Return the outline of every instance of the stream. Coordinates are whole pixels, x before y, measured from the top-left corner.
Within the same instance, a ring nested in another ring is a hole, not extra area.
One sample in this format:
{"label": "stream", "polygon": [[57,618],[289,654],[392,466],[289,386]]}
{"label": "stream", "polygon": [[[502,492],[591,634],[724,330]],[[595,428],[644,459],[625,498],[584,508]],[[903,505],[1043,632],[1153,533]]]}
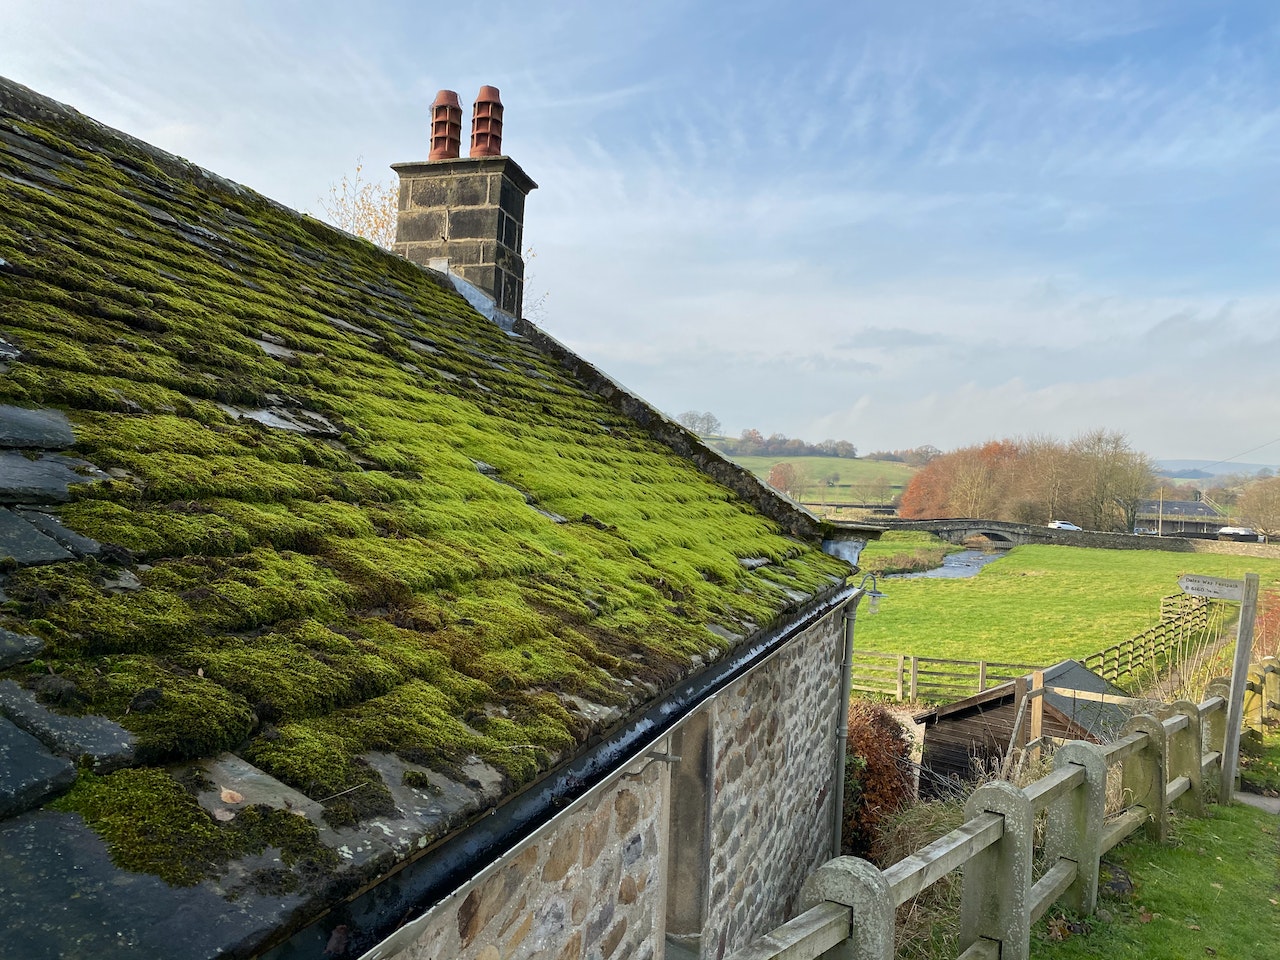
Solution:
{"label": "stream", "polygon": [[887,574],[885,579],[928,578],[963,578],[975,576],[982,568],[1004,556],[1008,552],[1003,550],[965,550],[945,555],[941,566],[923,571],[900,574]]}

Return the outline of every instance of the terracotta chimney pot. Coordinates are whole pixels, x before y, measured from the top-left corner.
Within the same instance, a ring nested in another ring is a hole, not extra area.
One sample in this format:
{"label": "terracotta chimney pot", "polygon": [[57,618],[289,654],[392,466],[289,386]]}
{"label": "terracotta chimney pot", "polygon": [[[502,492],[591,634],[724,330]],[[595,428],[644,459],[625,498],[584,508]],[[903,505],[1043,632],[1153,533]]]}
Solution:
{"label": "terracotta chimney pot", "polygon": [[503,109],[498,88],[485,84],[480,90],[474,103],[470,154],[472,158],[502,155],[502,139]]}
{"label": "terracotta chimney pot", "polygon": [[440,90],[431,106],[432,121],[431,142],[429,160],[455,159],[460,156],[462,110],[458,95],[454,90]]}

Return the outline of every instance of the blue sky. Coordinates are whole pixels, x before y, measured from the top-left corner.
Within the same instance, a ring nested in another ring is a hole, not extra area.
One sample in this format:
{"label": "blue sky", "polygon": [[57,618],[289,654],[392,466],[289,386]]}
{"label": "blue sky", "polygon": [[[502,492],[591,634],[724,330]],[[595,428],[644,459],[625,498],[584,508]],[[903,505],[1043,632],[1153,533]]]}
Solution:
{"label": "blue sky", "polygon": [[297,208],[317,212],[321,195],[362,157],[368,170],[427,157],[427,107],[438,88],[456,89],[467,105],[484,82],[500,87],[506,109],[505,148],[540,185],[527,206],[533,296],[549,291],[540,323],[665,411],[713,410],[733,433],[750,426],[809,439],[850,439],[863,450],[933,444],[944,449],[997,437],[1116,429],[1150,455],[1280,463],[1280,189],[1280,7],[1270,2],[1130,2],[821,2],[459,3],[204,2],[0,0],[0,73]]}

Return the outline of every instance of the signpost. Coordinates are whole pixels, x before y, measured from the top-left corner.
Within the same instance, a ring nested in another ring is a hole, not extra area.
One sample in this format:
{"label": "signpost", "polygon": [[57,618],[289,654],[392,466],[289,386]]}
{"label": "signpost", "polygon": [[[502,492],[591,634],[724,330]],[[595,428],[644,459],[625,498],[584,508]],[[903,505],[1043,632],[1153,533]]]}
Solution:
{"label": "signpost", "polygon": [[1197,575],[1185,575],[1177,581],[1183,592],[1191,595],[1213,599],[1236,601],[1240,602],[1244,598],[1244,581],[1216,577]]}
{"label": "signpost", "polygon": [[1236,601],[1241,603],[1227,712],[1225,740],[1222,751],[1220,802],[1229,802],[1233,795],[1243,715],[1243,700],[1249,664],[1252,652],[1254,623],[1260,577],[1254,573],[1247,573],[1242,581],[1201,575],[1187,575],[1179,579],[1179,585],[1187,594],[1214,599]]}

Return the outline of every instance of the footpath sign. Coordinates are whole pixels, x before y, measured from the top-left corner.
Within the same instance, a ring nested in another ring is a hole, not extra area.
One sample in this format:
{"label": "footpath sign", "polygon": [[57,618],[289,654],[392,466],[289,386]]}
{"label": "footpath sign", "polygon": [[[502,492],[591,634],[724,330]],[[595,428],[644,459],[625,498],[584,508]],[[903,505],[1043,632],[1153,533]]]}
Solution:
{"label": "footpath sign", "polygon": [[1201,575],[1188,574],[1180,578],[1178,582],[1183,592],[1191,595],[1213,599],[1234,601],[1239,602],[1244,599],[1245,581]]}

